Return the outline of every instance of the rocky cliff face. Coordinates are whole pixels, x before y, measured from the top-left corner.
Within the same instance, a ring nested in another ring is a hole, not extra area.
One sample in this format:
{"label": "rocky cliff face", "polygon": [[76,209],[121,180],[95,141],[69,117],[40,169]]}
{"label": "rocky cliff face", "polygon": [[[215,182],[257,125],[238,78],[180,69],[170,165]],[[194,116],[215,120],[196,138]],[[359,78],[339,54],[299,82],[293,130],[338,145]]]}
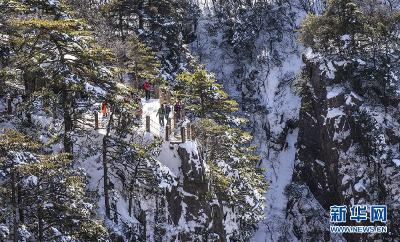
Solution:
{"label": "rocky cliff face", "polygon": [[210,196],[212,196],[206,174],[206,166],[199,155],[197,150],[191,141],[181,146],[175,148],[177,157],[180,161],[180,171],[177,179],[179,183],[166,193],[166,202],[161,205],[167,206],[167,220],[171,223],[172,231],[164,231],[160,238],[166,238],[170,241],[203,241],[209,239],[216,239],[219,241],[226,241],[226,216],[223,212],[223,207],[217,201],[210,204]]}
{"label": "rocky cliff face", "polygon": [[[389,107],[386,110],[367,96],[361,98],[347,82],[339,82],[336,76],[328,77],[328,73],[333,70],[323,64],[310,61],[305,59],[306,66],[303,70],[305,81],[302,94],[302,100],[299,118],[299,133],[293,182],[288,189],[290,200],[287,212],[293,221],[303,218],[310,229],[316,225],[309,222],[315,220],[315,208],[306,208],[300,203],[311,193],[315,200],[311,204],[318,202],[324,210],[329,211],[329,206],[336,205],[371,204],[387,204],[390,212],[388,227],[390,233],[381,235],[345,236],[350,241],[368,237],[376,239],[390,240],[398,237],[398,212],[399,182],[392,179],[399,176],[399,167],[396,163],[399,155],[399,131],[398,109]],[[329,224],[316,223],[324,233],[317,235],[312,231],[305,229],[304,224],[294,222],[294,230],[298,231],[298,238],[334,240],[338,239],[328,234]],[[338,77],[345,72],[346,67],[339,64],[334,67],[334,72]],[[329,220],[326,212],[325,221]],[[302,215],[296,212],[303,210]],[[305,191],[306,195],[300,194]]]}
{"label": "rocky cliff face", "polygon": [[301,107],[299,118],[299,126],[298,149],[296,156],[297,160],[302,162],[296,163],[294,182],[298,181],[306,183],[309,187],[312,193],[316,194],[316,198],[324,208],[329,208],[329,204],[339,204],[340,198],[340,192],[338,192],[339,179],[338,176],[338,151],[331,134],[330,130],[334,125],[338,128],[346,129],[345,125],[346,121],[339,120],[335,123],[336,116],[327,116],[330,107],[327,99],[326,78],[319,69],[319,67],[307,62],[307,66],[303,70],[305,74],[309,76],[309,82],[303,86]]}
{"label": "rocky cliff face", "polygon": [[[322,12],[325,1],[314,1],[314,9],[304,9],[300,5],[306,1],[294,1],[290,3],[279,3],[273,3],[269,9],[244,11],[226,21],[215,16],[210,8],[206,7],[197,27],[197,40],[192,44],[192,48],[199,57],[199,61],[216,74],[217,78],[241,105],[241,110],[251,121],[249,126],[263,158],[261,165],[267,169],[266,178],[271,184],[266,196],[267,204],[265,221],[259,225],[259,230],[252,240],[257,241],[350,241],[360,239],[359,237],[346,237],[330,234],[329,227],[329,206],[336,204],[340,205],[365,204],[389,204],[389,234],[370,236],[376,239],[390,240],[398,237],[399,181],[399,127],[399,106],[385,107],[365,93],[361,92],[351,79],[351,69],[342,62],[316,61],[305,56],[301,59],[301,53],[306,52],[298,43],[295,30],[306,12]],[[244,34],[247,45],[239,49],[229,37],[230,31],[237,31],[234,35],[239,42],[241,27],[254,22],[251,11],[257,12],[263,20],[256,23],[262,26],[254,31],[254,35]]]}
{"label": "rocky cliff face", "polygon": [[205,239],[202,235],[206,236],[209,233],[207,224],[211,223],[212,218],[211,213],[211,208],[205,199],[207,194],[209,191],[205,173],[205,168],[196,151],[192,150],[188,151],[186,148],[179,147],[177,152],[182,162],[181,165],[181,174],[180,181],[177,187],[174,187],[170,193],[168,193],[168,199],[169,209],[174,225],[178,227],[183,225],[182,221],[189,229],[172,238],[172,240],[178,239],[181,241],[190,241],[195,234],[200,239]]}

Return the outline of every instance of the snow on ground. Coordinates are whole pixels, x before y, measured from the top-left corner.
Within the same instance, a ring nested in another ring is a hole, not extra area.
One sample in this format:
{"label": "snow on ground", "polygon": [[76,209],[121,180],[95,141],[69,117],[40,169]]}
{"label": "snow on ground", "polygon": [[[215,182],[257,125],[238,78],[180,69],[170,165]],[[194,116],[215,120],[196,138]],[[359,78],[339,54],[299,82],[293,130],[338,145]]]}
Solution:
{"label": "snow on ground", "polygon": [[142,107],[143,113],[142,118],[143,128],[145,128],[146,122],[146,116],[150,116],[150,133],[157,136],[161,137],[164,132],[164,128],[161,127],[159,123],[159,117],[157,116],[157,112],[160,107],[159,99],[151,99],[147,101],[144,99],[142,99]]}
{"label": "snow on ground", "polygon": [[[74,144],[74,154],[77,161],[76,166],[82,169],[88,175],[88,190],[98,194],[97,209],[97,215],[103,218],[105,217],[103,177],[102,156],[101,152],[102,140],[106,132],[106,126],[110,117],[103,117],[99,112],[99,129],[94,130],[94,117],[92,113],[86,113],[82,116],[85,121],[81,128],[85,129],[89,135],[81,136],[77,135]],[[160,104],[158,99],[152,99],[148,101],[142,100],[143,121],[137,132],[142,132],[145,137],[161,136],[164,130],[159,125],[157,113]],[[180,171],[181,161],[177,152],[178,145],[170,146],[170,142],[164,142],[161,147],[161,152],[156,158],[162,165],[159,170],[167,170],[171,172],[173,177],[180,177],[181,173]],[[111,201],[116,204],[119,219],[128,224],[133,224],[140,223],[133,217],[129,216],[128,211],[128,202],[119,191],[122,184],[114,177],[110,175],[110,180],[114,185],[115,189],[110,190]],[[56,120],[40,112],[32,115],[33,122],[44,129],[51,132],[43,133],[38,137],[44,143],[49,141],[53,129],[58,130],[62,129],[62,124],[60,119]],[[149,196],[140,198],[140,207],[145,211],[148,223],[146,229],[149,236],[146,241],[154,241],[153,234],[154,222],[154,209],[156,206],[156,198]],[[189,141],[180,145],[193,155],[197,152],[197,147],[195,142]],[[114,232],[122,234],[123,229],[122,224],[114,225],[107,219],[106,224],[113,228]],[[145,133],[145,117],[150,115],[151,123],[151,133]],[[14,128],[11,120],[8,122],[0,122],[0,134],[6,128]],[[52,150],[59,153],[63,147],[60,143],[56,143]],[[186,196],[193,196],[192,194],[186,193],[182,190],[181,192]],[[0,99],[0,108],[4,108],[4,103]],[[111,211],[111,215],[114,216],[114,211]],[[194,227],[195,223],[188,227]],[[191,161],[197,162],[196,158]],[[35,181],[32,177],[31,181]]]}
{"label": "snow on ground", "polygon": [[345,114],[342,109],[338,108],[332,108],[328,110],[326,117],[327,119],[332,118],[339,116],[344,116]]}
{"label": "snow on ground", "polygon": [[303,64],[298,54],[293,54],[287,57],[281,67],[272,68],[269,73],[265,82],[265,90],[260,97],[270,112],[266,116],[266,122],[269,127],[270,137],[266,137],[263,131],[263,121],[256,121],[255,123],[259,128],[259,132],[255,132],[255,140],[260,141],[260,149],[264,154],[262,166],[266,169],[266,178],[269,183],[269,187],[266,194],[266,206],[265,213],[266,219],[259,224],[259,229],[252,240],[253,242],[278,241],[283,232],[283,228],[286,222],[285,215],[285,211],[288,199],[284,193],[286,186],[291,183],[293,173],[296,150],[296,145],[298,134],[298,129],[290,131],[287,135],[286,139],[287,147],[279,151],[276,150],[272,139],[281,135],[286,126],[286,121],[298,119],[299,112],[301,101],[300,97],[295,94],[289,82],[283,86],[282,83],[294,76],[298,73]]}
{"label": "snow on ground", "polygon": [[343,86],[335,85],[333,86],[331,86],[327,87],[327,99],[330,99],[335,97],[339,95],[344,92],[344,88]]}
{"label": "snow on ground", "polygon": [[6,112],[6,108],[7,110],[6,104],[0,101],[0,113],[5,112]]}
{"label": "snow on ground", "polygon": [[293,173],[296,150],[296,145],[298,134],[298,129],[297,129],[288,134],[286,141],[288,143],[288,147],[283,151],[276,153],[270,153],[268,159],[268,163],[264,162],[264,168],[267,168],[267,175],[270,180],[269,187],[266,196],[266,207],[265,211],[266,217],[266,221],[262,222],[259,229],[252,240],[253,242],[278,241],[280,234],[276,231],[282,231],[282,224],[285,219],[285,211],[288,200],[284,193],[286,186],[291,183]]}
{"label": "snow on ground", "polygon": [[161,148],[161,151],[159,155],[156,159],[158,160],[168,167],[175,176],[177,176],[180,172],[181,161],[178,154],[177,153],[176,149],[170,149],[169,142],[164,142]]}
{"label": "snow on ground", "polygon": [[299,71],[303,64],[303,63],[298,53],[287,56],[282,66],[270,69],[268,72],[267,78],[265,80],[265,91],[262,96],[264,102],[268,108],[272,108],[276,107],[276,101],[275,96],[278,90],[278,86],[289,76],[295,76]]}

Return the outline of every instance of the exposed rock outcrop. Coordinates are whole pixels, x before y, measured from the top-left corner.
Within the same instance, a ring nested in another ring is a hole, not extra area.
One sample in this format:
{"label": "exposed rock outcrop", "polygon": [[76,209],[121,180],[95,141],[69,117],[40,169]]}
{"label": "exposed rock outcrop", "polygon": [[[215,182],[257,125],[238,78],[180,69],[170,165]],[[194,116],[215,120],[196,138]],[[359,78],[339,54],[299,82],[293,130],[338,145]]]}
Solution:
{"label": "exposed rock outcrop", "polygon": [[203,241],[212,238],[219,238],[219,241],[226,241],[226,236],[223,223],[223,215],[222,208],[217,204],[210,204],[209,199],[210,193],[208,181],[205,172],[205,166],[202,160],[199,156],[196,150],[192,150],[181,146],[176,150],[181,160],[181,175],[178,186],[173,188],[167,195],[169,213],[175,226],[184,226],[188,227],[175,237],[182,241]]}

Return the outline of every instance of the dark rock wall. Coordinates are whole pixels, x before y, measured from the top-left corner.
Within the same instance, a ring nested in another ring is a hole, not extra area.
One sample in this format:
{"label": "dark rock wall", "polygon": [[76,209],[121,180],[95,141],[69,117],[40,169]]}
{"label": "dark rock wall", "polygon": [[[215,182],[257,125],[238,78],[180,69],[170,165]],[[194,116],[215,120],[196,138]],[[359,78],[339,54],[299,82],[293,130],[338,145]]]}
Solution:
{"label": "dark rock wall", "polygon": [[300,112],[299,123],[298,151],[296,157],[298,161],[295,167],[294,181],[307,183],[311,191],[324,208],[328,209],[331,204],[338,204],[341,199],[338,189],[339,184],[338,175],[338,153],[333,143],[331,135],[329,135],[329,126],[326,122],[326,118],[328,106],[325,75],[319,69],[318,65],[309,63],[304,71],[309,80],[303,88],[302,99],[302,103]]}

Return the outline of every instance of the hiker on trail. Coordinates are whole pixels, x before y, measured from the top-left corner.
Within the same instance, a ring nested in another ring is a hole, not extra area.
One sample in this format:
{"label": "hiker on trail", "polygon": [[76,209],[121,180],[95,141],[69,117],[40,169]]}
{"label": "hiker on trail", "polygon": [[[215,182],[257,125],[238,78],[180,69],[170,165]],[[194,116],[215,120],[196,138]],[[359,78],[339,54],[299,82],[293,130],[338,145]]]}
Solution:
{"label": "hiker on trail", "polygon": [[175,104],[174,108],[176,120],[180,120],[181,118],[182,103],[181,102],[179,98],[178,100]]}
{"label": "hiker on trail", "polygon": [[103,116],[104,117],[102,118],[107,117],[107,105],[106,101],[103,101],[101,105],[101,111]]}
{"label": "hiker on trail", "polygon": [[170,104],[167,103],[163,105],[165,105],[165,119],[167,119],[168,121],[169,115],[172,109],[170,105]]}
{"label": "hiker on trail", "polygon": [[145,92],[145,96],[146,100],[149,100],[150,98],[150,91],[151,87],[150,83],[146,80],[144,83],[143,87]]}
{"label": "hiker on trail", "polygon": [[162,127],[164,126],[165,109],[164,105],[161,105],[160,108],[159,108],[157,113],[156,116],[159,116],[159,122]]}

